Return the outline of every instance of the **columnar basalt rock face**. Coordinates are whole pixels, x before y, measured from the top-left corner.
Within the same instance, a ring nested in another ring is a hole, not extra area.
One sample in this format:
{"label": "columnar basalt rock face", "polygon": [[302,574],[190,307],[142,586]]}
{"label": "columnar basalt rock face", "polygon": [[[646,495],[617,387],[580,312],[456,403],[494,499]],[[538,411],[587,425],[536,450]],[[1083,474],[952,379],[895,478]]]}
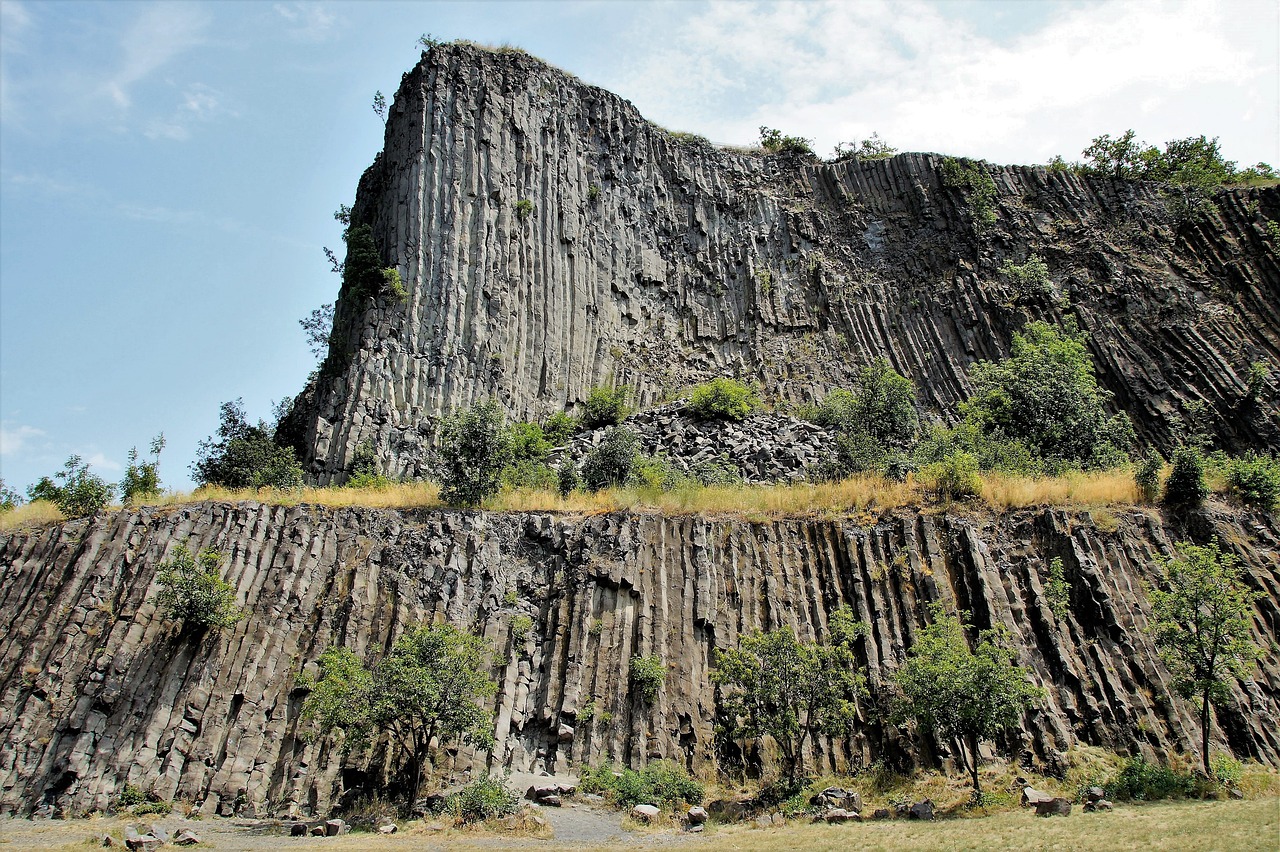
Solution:
{"label": "columnar basalt rock face", "polygon": [[[1260,360],[1280,377],[1280,268],[1266,222],[1280,219],[1280,191],[1224,190],[1204,217],[1180,224],[1170,215],[1160,187],[1023,167],[986,167],[997,187],[995,226],[981,230],[960,191],[945,184],[936,154],[903,154],[884,161],[835,163],[721,148],[647,123],[631,104],[521,53],[449,44],[434,49],[403,79],[388,119],[385,148],[361,180],[352,217],[371,226],[384,262],[400,269],[409,298],[340,296],[328,365],[303,394],[281,433],[298,446],[313,480],[340,479],[359,443],[371,440],[388,475],[424,475],[435,418],[485,397],[497,397],[514,417],[534,418],[582,401],[592,385],[631,383],[646,404],[696,380],[723,373],[758,382],[773,397],[803,401],[850,380],[860,366],[880,356],[918,383],[924,406],[948,417],[969,391],[966,370],[974,361],[1006,355],[1011,336],[1026,319],[1075,315],[1088,333],[1102,380],[1134,418],[1141,438],[1168,449],[1180,408],[1194,400],[1208,403],[1209,427],[1229,449],[1280,443],[1273,379],[1260,405],[1245,400],[1247,365]],[[999,272],[1004,261],[1024,262],[1033,252],[1048,262],[1053,285],[1041,292],[1021,292]]]}
{"label": "columnar basalt rock face", "polygon": [[[1255,638],[1268,650],[1251,679],[1236,685],[1215,726],[1214,747],[1280,765],[1280,664],[1272,643],[1280,627],[1280,532],[1271,518],[1213,509],[1188,530],[1150,510],[1120,510],[1107,519],[1055,510],[953,516],[904,510],[862,520],[749,522],[627,514],[583,518],[445,511],[404,512],[210,503],[177,509],[120,513],[0,539],[0,619],[11,627],[0,640],[0,812],[29,812],[44,801],[72,811],[110,806],[126,782],[218,812],[326,811],[343,791],[378,773],[382,759],[343,755],[301,736],[300,713],[306,692],[298,679],[332,643],[375,658],[411,623],[439,617],[484,635],[494,647],[496,750],[490,754],[459,753],[456,765],[558,771],[611,759],[635,765],[663,756],[703,769],[715,758],[715,692],[707,677],[716,652],[755,628],[791,627],[804,639],[824,637],[830,612],[846,603],[872,627],[859,653],[873,691],[853,740],[817,743],[809,765],[842,771],[886,755],[891,761],[950,759],[946,744],[910,738],[878,721],[871,708],[912,642],[931,601],[971,611],[976,627],[1005,624],[1046,700],[1010,743],[1023,759],[1054,769],[1064,749],[1081,742],[1151,756],[1198,748],[1198,724],[1193,705],[1169,696],[1169,675],[1151,647],[1144,590],[1154,557],[1182,537],[1219,538],[1245,562],[1250,585],[1264,592],[1254,616]],[[156,566],[184,540],[192,549],[217,548],[248,617],[222,634],[186,635],[155,611]],[[627,676],[630,657],[654,654],[665,662],[668,674],[651,707],[631,694]],[[1071,589],[1069,613],[1055,617],[1044,595],[1048,563],[1061,557]],[[517,614],[528,614],[534,626],[524,640],[513,640],[510,624]]]}

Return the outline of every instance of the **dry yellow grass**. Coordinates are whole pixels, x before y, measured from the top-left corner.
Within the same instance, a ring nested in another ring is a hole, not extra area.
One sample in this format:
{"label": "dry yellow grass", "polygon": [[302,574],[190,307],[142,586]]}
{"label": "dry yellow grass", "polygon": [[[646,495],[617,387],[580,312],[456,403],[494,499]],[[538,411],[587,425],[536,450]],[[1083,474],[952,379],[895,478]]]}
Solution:
{"label": "dry yellow grass", "polygon": [[984,473],[982,477],[982,500],[994,509],[1005,509],[1047,505],[1070,506],[1094,506],[1131,505],[1140,502],[1140,496],[1131,471],[1125,468],[1104,471],[1074,472],[1055,477],[1036,478],[995,472]]}
{"label": "dry yellow grass", "polygon": [[30,503],[24,504],[0,515],[0,532],[38,527],[61,522],[66,519],[57,506],[47,501],[40,500]]}

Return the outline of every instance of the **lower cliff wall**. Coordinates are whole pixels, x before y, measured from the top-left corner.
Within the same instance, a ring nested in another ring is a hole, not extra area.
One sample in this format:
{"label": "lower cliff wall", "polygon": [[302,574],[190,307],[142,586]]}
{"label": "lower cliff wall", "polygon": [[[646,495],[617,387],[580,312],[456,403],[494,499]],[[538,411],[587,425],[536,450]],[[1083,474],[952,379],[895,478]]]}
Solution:
{"label": "lower cliff wall", "polygon": [[[291,802],[322,812],[363,775],[358,761],[302,738],[300,671],[312,671],[323,648],[340,642],[367,656],[381,652],[408,623],[439,617],[483,634],[494,646],[496,749],[492,754],[459,754],[455,766],[560,770],[610,759],[633,764],[664,755],[701,770],[715,760],[715,694],[708,677],[715,649],[733,646],[742,632],[785,624],[806,639],[823,636],[829,612],[846,603],[873,627],[861,649],[872,691],[858,735],[847,742],[819,742],[814,758],[830,769],[851,770],[873,759],[947,761],[949,748],[881,725],[870,708],[913,640],[931,600],[971,610],[977,627],[1005,623],[1047,699],[1010,742],[1024,761],[1054,769],[1063,750],[1079,742],[1156,755],[1197,749],[1199,729],[1192,706],[1169,696],[1169,677],[1150,641],[1144,586],[1153,576],[1153,559],[1177,540],[1218,538],[1245,563],[1252,585],[1264,592],[1255,612],[1256,640],[1267,649],[1252,679],[1237,685],[1215,728],[1215,747],[1280,766],[1280,664],[1274,640],[1280,627],[1280,535],[1274,518],[1213,507],[1190,522],[1176,522],[1153,510],[936,514],[906,510],[858,520],[757,522],[634,514],[583,517],[450,511],[402,511],[209,503],[100,516],[39,531],[0,536],[0,645],[0,813],[25,813],[45,801],[73,811],[108,807],[126,782],[224,814],[235,803],[263,815]],[[193,638],[159,616],[153,603],[157,565],[184,541],[191,549],[217,548],[248,616],[231,630]],[[667,680],[652,708],[628,695],[628,661],[635,654],[658,654],[668,665]],[[1057,620],[1043,595],[1048,562],[1061,556],[1071,588],[1069,616]],[[508,625],[518,612],[532,616],[534,629],[514,646]],[[596,709],[590,720],[578,720],[587,701]]]}

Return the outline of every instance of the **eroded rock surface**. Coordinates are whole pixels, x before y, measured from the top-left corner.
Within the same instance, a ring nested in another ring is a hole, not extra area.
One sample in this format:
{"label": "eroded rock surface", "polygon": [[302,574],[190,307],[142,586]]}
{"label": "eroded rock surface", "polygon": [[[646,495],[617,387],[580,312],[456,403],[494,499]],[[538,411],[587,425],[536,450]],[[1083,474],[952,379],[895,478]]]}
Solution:
{"label": "eroded rock surface", "polygon": [[[1078,742],[1153,755],[1199,747],[1195,709],[1170,695],[1169,676],[1151,646],[1145,590],[1154,557],[1179,539],[1217,537],[1243,560],[1252,586],[1265,592],[1255,611],[1255,638],[1267,649],[1280,627],[1280,559],[1275,519],[1216,508],[1187,528],[1151,510],[1116,511],[1103,518],[1055,510],[950,515],[901,510],[859,520],[758,522],[633,514],[574,517],[453,511],[397,511],[209,503],[110,515],[0,538],[0,621],[10,626],[0,642],[0,812],[27,812],[47,801],[68,812],[110,806],[127,781],[163,797],[198,802],[205,813],[324,813],[343,793],[380,774],[379,766],[302,739],[299,716],[306,693],[298,681],[331,643],[376,656],[411,622],[440,617],[484,635],[494,647],[496,751],[458,754],[456,769],[489,767],[554,772],[609,759],[633,765],[664,756],[698,769],[714,759],[715,694],[707,676],[715,649],[733,647],[744,632],[786,624],[806,639],[825,636],[828,614],[845,603],[872,626],[859,652],[875,699],[907,651],[932,600],[972,611],[975,625],[1005,624],[1047,699],[1011,744],[1027,760],[1054,768],[1060,751]],[[230,630],[193,638],[156,614],[156,566],[182,542],[194,549],[216,548],[248,616]],[[1280,765],[1280,662],[1269,649],[1251,680],[1238,684],[1214,728],[1214,748]],[[951,761],[945,744],[912,740],[876,721],[868,706],[852,741],[816,743],[808,765],[834,770],[855,768],[879,757]],[[669,671],[652,707],[630,695],[626,674],[631,656],[657,654]],[[1069,613],[1059,620],[1044,597],[1047,563],[1061,556],[1071,588]],[[513,642],[509,623],[519,613],[535,622],[526,639]]]}

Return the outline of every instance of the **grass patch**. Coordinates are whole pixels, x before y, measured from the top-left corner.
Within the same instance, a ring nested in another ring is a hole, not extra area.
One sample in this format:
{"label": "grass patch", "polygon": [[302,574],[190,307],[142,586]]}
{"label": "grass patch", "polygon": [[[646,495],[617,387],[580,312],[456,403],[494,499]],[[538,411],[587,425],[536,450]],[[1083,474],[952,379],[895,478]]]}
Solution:
{"label": "grass patch", "polygon": [[1102,471],[1070,472],[1060,476],[1038,478],[994,472],[982,473],[981,499],[995,510],[1046,505],[1071,505],[1090,506],[1133,505],[1140,502],[1140,494],[1132,472],[1127,467]]}
{"label": "grass patch", "polygon": [[41,499],[33,502],[24,504],[0,515],[0,531],[5,532],[44,526],[62,522],[67,519],[55,504]]}

